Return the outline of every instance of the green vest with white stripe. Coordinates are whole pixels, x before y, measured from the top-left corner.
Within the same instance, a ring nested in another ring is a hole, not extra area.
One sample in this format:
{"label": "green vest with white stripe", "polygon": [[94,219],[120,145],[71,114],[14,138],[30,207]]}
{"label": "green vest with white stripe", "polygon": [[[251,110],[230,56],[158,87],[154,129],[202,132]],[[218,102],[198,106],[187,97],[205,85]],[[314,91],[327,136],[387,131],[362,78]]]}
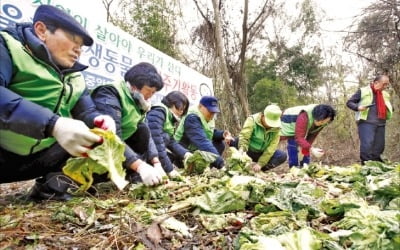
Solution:
{"label": "green vest with white stripe", "polygon": [[[313,108],[318,105],[316,104],[311,104],[309,105],[292,107],[285,110],[283,113],[282,118],[286,115],[292,115],[297,117],[303,110],[307,113],[308,119],[307,130],[307,134],[316,132],[317,131],[323,128],[324,126],[319,127],[313,131],[309,131],[309,130],[312,126],[314,122],[314,119],[312,115]],[[281,133],[280,131],[281,136],[284,136],[293,137],[295,134],[296,119],[290,122],[284,122],[281,117]]]}

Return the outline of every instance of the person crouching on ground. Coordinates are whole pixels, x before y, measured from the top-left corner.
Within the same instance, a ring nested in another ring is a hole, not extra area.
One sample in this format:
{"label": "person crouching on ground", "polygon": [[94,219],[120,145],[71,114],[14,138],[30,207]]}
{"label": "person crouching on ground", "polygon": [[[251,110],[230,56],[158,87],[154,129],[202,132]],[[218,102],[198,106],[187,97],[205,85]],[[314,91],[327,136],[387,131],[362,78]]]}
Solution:
{"label": "person crouching on ground", "polygon": [[274,168],[286,161],[287,156],[285,152],[277,149],[280,139],[280,131],[281,123],[280,119],[282,112],[280,108],[276,105],[268,105],[264,110],[264,112],[259,112],[248,117],[245,121],[242,129],[239,134],[239,140],[238,145],[239,151],[244,152],[256,163],[252,165],[253,171],[257,172],[261,170],[264,171]]}
{"label": "person crouching on ground", "polygon": [[146,120],[150,129],[152,137],[154,141],[158,151],[159,158],[165,171],[169,177],[173,178],[181,175],[174,168],[173,162],[180,166],[183,165],[182,160],[190,157],[191,153],[173,138],[177,125],[183,116],[187,114],[189,106],[189,101],[185,94],[179,91],[172,91],[163,97],[160,104],[153,105],[146,116]]}
{"label": "person crouching on ground", "polygon": [[200,100],[199,105],[190,108],[187,115],[181,120],[174,136],[175,140],[181,144],[191,152],[198,150],[204,151],[216,154],[218,157],[210,166],[219,169],[223,168],[225,164],[224,160],[221,155],[225,149],[225,145],[229,145],[234,142],[234,139],[229,131],[220,130],[215,128],[215,122],[214,118],[215,114],[220,112],[217,98],[213,96],[203,96]]}
{"label": "person crouching on ground", "polygon": [[115,131],[115,124],[111,117],[103,115],[97,111],[87,89],[81,72],[88,67],[78,62],[83,46],[89,46],[93,45],[93,40],[84,28],[70,15],[58,8],[48,5],[40,5],[35,12],[32,23],[17,24],[0,31],[0,132],[0,183],[27,180],[37,178],[35,184],[29,194],[31,198],[39,200],[43,199],[66,200],[72,198],[67,191],[74,183],[62,173],[62,168],[70,156],[82,156],[89,150],[92,145],[102,141],[101,137],[88,130],[98,124],[104,129]]}
{"label": "person crouching on ground", "polygon": [[[330,105],[320,104],[309,104],[311,105],[292,107],[285,110],[281,118],[282,125],[281,134],[281,140],[288,140],[287,149],[289,159],[288,162],[290,168],[294,166],[302,168],[303,164],[310,164],[310,151],[314,154],[320,156],[324,153],[321,149],[311,147],[314,141],[322,129],[326,127],[329,123],[333,121],[336,115],[336,111]],[[300,147],[303,158],[299,163],[298,154],[298,147]]]}
{"label": "person crouching on ground", "polygon": [[127,181],[134,182],[142,181],[145,185],[150,186],[160,184],[163,178],[166,174],[162,167],[158,157],[158,153],[151,136],[150,130],[144,120],[146,113],[151,107],[149,100],[155,93],[163,88],[164,84],[161,77],[158,73],[156,68],[150,63],[142,62],[130,68],[124,75],[124,80],[115,82],[111,84],[99,86],[93,90],[92,97],[98,109],[114,118],[116,125],[116,133],[126,144],[124,155],[126,159],[123,164],[127,171]]}

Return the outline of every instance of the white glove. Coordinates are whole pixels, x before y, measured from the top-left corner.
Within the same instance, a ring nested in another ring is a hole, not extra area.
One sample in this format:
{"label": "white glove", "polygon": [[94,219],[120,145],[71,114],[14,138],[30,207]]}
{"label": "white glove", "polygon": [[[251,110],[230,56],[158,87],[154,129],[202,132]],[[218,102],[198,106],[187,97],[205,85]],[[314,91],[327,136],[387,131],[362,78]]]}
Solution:
{"label": "white glove", "polygon": [[137,171],[141,177],[142,181],[146,186],[150,186],[159,184],[161,182],[162,178],[159,172],[152,166],[144,162],[143,162],[138,166]]}
{"label": "white glove", "polygon": [[60,117],[56,122],[53,129],[52,134],[60,145],[70,154],[73,156],[81,156],[87,152],[93,144],[103,141],[101,137],[91,132],[87,126],[82,121],[64,117]]}
{"label": "white glove", "polygon": [[185,161],[193,155],[191,152],[186,152],[184,155],[184,159]]}
{"label": "white glove", "polygon": [[162,167],[161,163],[157,162],[159,163],[154,163],[153,165],[156,170],[160,175],[162,177],[167,176],[167,175],[163,168]]}
{"label": "white glove", "polygon": [[184,155],[183,161],[184,165],[186,165],[186,161],[193,155],[191,152],[186,152]]}
{"label": "white glove", "polygon": [[169,171],[168,175],[171,179],[172,177],[172,179],[181,177],[180,173],[174,169],[174,171],[173,169],[170,173]]}
{"label": "white glove", "polygon": [[94,118],[94,125],[99,128],[110,131],[114,133],[116,132],[116,127],[114,119],[111,116],[107,115],[99,115]]}
{"label": "white glove", "polygon": [[321,158],[324,154],[324,151],[322,149],[318,148],[311,147],[310,151],[313,156],[317,158]]}

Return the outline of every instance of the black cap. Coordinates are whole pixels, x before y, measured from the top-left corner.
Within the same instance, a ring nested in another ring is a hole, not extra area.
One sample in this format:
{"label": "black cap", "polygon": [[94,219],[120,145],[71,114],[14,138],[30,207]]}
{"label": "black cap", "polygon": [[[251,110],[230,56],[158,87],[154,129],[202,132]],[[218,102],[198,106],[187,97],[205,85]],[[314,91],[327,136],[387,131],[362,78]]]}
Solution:
{"label": "black cap", "polygon": [[49,5],[40,5],[36,10],[33,18],[33,22],[41,21],[47,24],[56,26],[66,30],[82,37],[84,42],[84,46],[90,46],[93,44],[93,40],[82,25],[66,12],[56,7]]}

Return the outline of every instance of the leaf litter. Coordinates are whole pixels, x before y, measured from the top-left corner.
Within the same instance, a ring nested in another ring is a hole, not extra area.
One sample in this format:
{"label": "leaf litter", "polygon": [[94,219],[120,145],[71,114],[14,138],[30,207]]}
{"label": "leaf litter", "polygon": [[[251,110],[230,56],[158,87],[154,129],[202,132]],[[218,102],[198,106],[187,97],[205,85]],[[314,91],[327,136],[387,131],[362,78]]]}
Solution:
{"label": "leaf litter", "polygon": [[[9,194],[3,197],[0,207],[0,248],[23,249],[224,249],[399,249],[400,245],[400,163],[367,162],[366,165],[332,166],[312,164],[301,169],[293,168],[286,173],[278,174],[272,171],[254,173],[245,166],[249,164],[247,160],[230,160],[234,167],[221,170],[199,167],[201,173],[179,169],[184,177],[156,187],[147,187],[141,184],[130,184],[121,192],[112,181],[96,184],[97,194],[78,196],[67,202],[46,201],[39,203],[34,203]],[[192,165],[191,170],[197,169]],[[239,166],[241,161],[245,165]]]}

